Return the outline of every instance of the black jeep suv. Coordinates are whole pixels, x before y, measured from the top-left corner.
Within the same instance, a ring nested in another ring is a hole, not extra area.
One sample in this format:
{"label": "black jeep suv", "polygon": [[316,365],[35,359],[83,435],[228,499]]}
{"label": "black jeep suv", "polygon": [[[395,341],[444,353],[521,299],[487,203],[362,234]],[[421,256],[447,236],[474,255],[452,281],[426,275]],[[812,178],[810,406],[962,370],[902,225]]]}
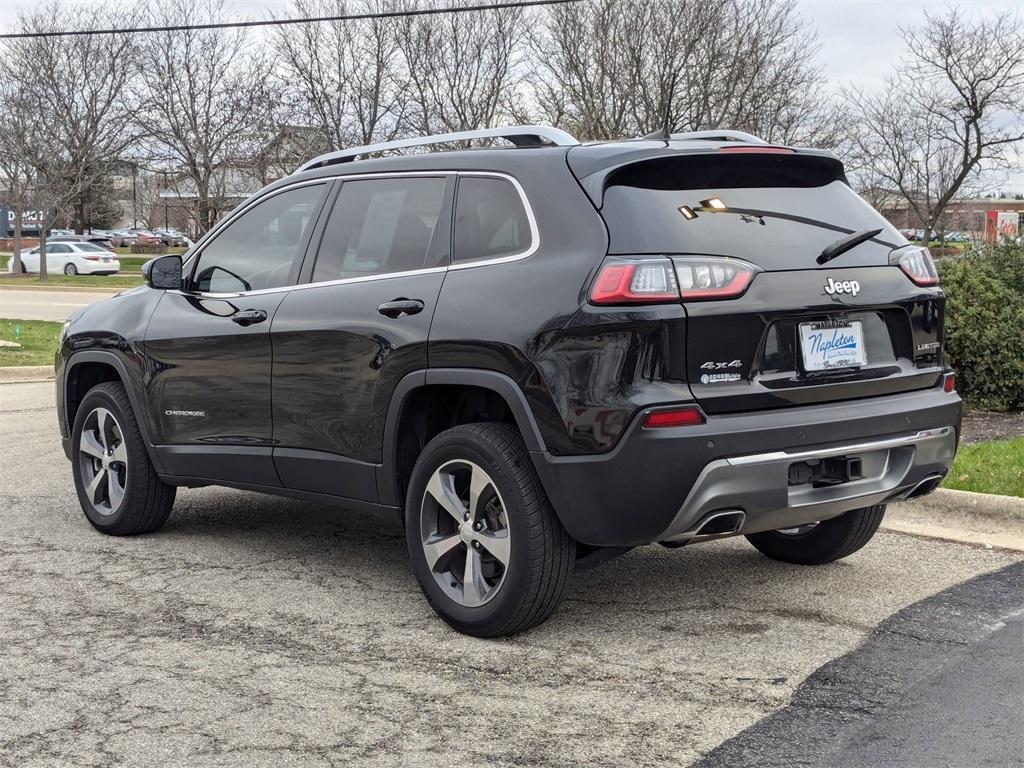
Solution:
{"label": "black jeep suv", "polygon": [[[82,508],[93,527],[115,536],[155,531],[166,521],[178,486],[222,485],[341,505],[402,513],[413,569],[430,604],[453,628],[482,637],[515,633],[547,619],[566,593],[573,570],[654,541],[671,546],[740,534],[769,557],[793,563],[824,563],[849,555],[873,537],[889,501],[925,494],[942,482],[956,451],[961,405],[942,355],[943,297],[928,250],[912,245],[848,187],[841,162],[828,152],[769,145],[750,135],[721,131],[583,145],[551,127],[523,127],[452,134],[330,153],[261,191],[226,218],[186,255],[151,260],[144,270],[147,285],[87,308],[67,322],[56,364],[60,428]],[[403,147],[483,138],[488,148],[396,155]]]}

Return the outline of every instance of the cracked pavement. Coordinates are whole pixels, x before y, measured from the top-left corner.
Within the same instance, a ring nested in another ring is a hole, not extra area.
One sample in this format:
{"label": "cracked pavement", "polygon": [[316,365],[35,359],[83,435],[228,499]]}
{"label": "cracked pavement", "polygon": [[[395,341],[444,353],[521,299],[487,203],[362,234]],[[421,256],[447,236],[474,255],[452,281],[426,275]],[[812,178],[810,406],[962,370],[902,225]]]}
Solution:
{"label": "cracked pavement", "polygon": [[770,562],[743,541],[732,539],[673,550],[648,546],[576,577],[569,598],[547,624],[510,640],[484,641],[457,635],[432,614],[409,571],[398,521],[226,489],[181,490],[166,528],[154,535],[117,539],[95,533],[79,510],[56,427],[52,383],[0,386],[0,765],[34,766],[534,765],[539,766],[688,764],[787,704],[798,686],[824,664],[851,651],[892,614],[949,587],[1020,560],[1021,556],[883,532],[855,556],[829,566],[806,568]]}

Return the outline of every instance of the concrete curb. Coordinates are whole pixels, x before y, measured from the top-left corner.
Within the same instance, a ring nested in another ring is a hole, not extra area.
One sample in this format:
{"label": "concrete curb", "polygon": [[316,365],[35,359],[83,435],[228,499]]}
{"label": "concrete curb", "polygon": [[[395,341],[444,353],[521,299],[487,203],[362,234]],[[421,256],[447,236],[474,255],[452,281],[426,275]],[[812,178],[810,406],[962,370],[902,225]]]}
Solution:
{"label": "concrete curb", "polygon": [[57,285],[18,285],[0,284],[0,291],[8,290],[17,291],[52,291],[74,293],[105,293],[116,294],[143,284],[140,280],[138,283],[131,283],[124,286],[79,286]]}
{"label": "concrete curb", "polygon": [[11,383],[43,382],[55,379],[55,372],[53,366],[15,366],[13,367],[0,367],[0,384]]}
{"label": "concrete curb", "polygon": [[940,488],[929,495],[907,503],[920,506],[936,512],[968,512],[996,518],[1024,520],[1024,498],[971,492]]}
{"label": "concrete curb", "polygon": [[882,529],[890,532],[964,544],[992,549],[1024,553],[1024,499],[945,489],[940,489],[932,494],[912,501],[890,504],[882,524]]}

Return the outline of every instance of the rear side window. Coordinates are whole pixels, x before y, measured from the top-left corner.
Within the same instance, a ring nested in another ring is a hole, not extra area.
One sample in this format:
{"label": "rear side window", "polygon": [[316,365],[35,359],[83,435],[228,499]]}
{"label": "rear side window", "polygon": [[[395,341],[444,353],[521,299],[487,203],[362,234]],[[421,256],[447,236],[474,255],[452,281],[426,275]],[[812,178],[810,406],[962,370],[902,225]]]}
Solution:
{"label": "rear side window", "polygon": [[274,195],[252,207],[232,222],[201,251],[193,280],[193,288],[201,292],[230,293],[279,287],[293,283],[301,255],[300,246],[306,241],[327,186],[319,184],[297,188]]}
{"label": "rear side window", "polygon": [[328,220],[320,246],[312,280],[318,282],[409,271],[432,266],[435,235],[444,200],[445,177],[355,180],[344,182]]}
{"label": "rear side window", "polygon": [[524,253],[531,247],[532,235],[529,220],[519,192],[509,180],[497,177],[462,176],[459,181],[456,201],[453,262],[465,262],[474,260],[500,258]]}

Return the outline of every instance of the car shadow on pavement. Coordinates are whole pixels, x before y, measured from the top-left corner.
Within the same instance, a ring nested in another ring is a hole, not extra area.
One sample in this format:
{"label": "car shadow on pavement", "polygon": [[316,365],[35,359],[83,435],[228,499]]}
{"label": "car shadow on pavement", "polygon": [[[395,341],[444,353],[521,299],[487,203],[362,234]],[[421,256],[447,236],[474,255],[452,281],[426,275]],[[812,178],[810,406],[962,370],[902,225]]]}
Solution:
{"label": "car shadow on pavement", "polygon": [[[655,545],[638,548],[596,568],[576,573],[565,602],[549,623],[527,634],[535,638],[553,631],[581,635],[621,630],[626,622],[633,632],[695,634],[714,624],[716,612],[728,612],[731,618],[722,626],[732,634],[751,635],[769,631],[768,617],[842,625],[850,622],[814,603],[830,600],[826,576],[859,570],[846,562],[815,568],[786,565],[766,559],[739,537],[672,550]],[[273,592],[275,579],[305,579],[322,589],[345,594],[354,582],[370,592],[350,593],[353,599],[371,601],[384,612],[381,620],[410,611],[433,620],[410,571],[403,528],[397,518],[218,488],[183,491],[164,530],[150,541],[173,542],[199,559],[213,558],[220,568],[231,563],[234,570]]]}

